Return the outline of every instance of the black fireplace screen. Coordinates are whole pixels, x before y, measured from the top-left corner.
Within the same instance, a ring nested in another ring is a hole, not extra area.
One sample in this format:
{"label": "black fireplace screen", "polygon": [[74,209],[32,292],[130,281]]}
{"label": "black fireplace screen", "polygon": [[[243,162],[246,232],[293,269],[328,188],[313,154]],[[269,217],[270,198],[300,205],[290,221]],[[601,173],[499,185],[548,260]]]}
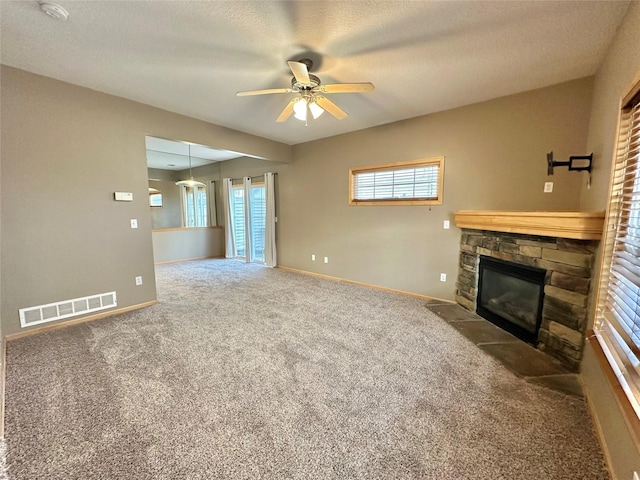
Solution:
{"label": "black fireplace screen", "polygon": [[531,343],[536,343],[541,320],[544,291],[544,286],[546,271],[538,268],[525,266],[488,257],[480,256],[477,313],[484,318],[494,323],[524,340]]}

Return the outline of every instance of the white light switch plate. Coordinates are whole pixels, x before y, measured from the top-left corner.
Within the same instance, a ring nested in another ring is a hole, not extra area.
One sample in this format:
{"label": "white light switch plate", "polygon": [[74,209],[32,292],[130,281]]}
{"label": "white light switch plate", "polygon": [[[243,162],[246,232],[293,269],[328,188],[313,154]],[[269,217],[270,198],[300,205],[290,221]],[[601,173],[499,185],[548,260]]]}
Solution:
{"label": "white light switch plate", "polygon": [[130,220],[131,228],[134,229],[138,228],[138,226],[137,219],[132,219]]}
{"label": "white light switch plate", "polygon": [[444,220],[443,227],[445,229],[449,229],[450,227],[450,221],[448,220]]}

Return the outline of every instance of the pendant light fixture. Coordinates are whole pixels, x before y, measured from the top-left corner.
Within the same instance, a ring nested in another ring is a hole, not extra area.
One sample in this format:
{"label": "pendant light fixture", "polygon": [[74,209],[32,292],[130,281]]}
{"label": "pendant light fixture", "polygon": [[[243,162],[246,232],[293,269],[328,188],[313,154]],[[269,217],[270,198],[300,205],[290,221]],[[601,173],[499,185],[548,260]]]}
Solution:
{"label": "pendant light fixture", "polygon": [[190,148],[190,144],[188,144],[189,166],[189,180],[183,180],[176,182],[176,185],[180,186],[197,187],[205,187],[205,184],[202,183],[194,180],[192,173],[191,157]]}

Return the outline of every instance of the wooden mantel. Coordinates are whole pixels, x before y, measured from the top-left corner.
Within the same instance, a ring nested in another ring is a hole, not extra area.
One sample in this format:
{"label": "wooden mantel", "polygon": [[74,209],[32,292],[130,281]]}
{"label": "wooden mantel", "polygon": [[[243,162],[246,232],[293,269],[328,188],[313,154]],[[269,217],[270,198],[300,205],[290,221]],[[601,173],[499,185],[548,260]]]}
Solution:
{"label": "wooden mantel", "polygon": [[496,211],[462,210],[454,212],[456,227],[471,229],[502,232],[587,240],[596,240],[601,239],[604,222],[604,212],[553,211]]}

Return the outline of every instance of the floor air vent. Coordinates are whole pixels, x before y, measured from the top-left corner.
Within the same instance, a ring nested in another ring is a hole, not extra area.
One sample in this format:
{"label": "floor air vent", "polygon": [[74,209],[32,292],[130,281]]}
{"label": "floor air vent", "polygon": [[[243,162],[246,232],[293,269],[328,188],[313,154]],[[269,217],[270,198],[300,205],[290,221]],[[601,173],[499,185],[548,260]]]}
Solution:
{"label": "floor air vent", "polygon": [[101,294],[84,297],[38,306],[21,309],[19,311],[20,320],[22,328],[43,323],[49,322],[102,310],[117,306],[116,292],[110,292]]}

